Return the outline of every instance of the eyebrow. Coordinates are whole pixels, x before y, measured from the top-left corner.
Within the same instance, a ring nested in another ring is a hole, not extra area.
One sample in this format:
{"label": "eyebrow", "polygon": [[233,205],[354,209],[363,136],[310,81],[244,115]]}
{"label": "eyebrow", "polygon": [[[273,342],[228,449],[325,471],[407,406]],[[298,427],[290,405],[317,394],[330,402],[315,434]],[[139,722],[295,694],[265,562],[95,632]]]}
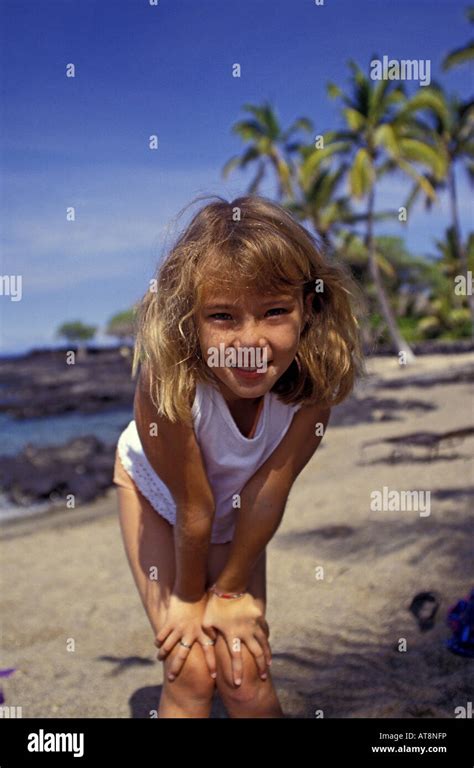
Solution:
{"label": "eyebrow", "polygon": [[[284,303],[288,303],[295,300],[293,296],[287,295],[279,295],[281,296],[273,297],[262,301],[260,305],[267,306],[271,304]],[[205,304],[203,308],[207,310],[222,309],[228,309],[233,308],[235,309],[236,305],[229,303],[230,304],[222,303],[218,303],[214,304]]]}

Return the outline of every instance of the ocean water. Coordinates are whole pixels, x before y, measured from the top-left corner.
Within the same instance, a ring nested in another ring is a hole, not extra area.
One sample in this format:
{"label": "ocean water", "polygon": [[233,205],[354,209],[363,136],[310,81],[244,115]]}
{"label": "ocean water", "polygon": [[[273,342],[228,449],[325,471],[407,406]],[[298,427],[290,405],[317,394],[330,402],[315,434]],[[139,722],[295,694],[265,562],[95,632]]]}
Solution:
{"label": "ocean water", "polygon": [[[60,445],[74,438],[89,435],[93,435],[111,447],[115,445],[121,432],[133,417],[133,409],[129,409],[118,409],[97,413],[89,414],[73,413],[44,418],[16,420],[4,414],[0,414],[0,433],[2,437],[0,445],[0,455],[16,455],[29,443],[37,446]],[[11,503],[0,490],[0,521],[43,513],[51,507],[50,501],[38,502],[27,507],[20,507]]]}

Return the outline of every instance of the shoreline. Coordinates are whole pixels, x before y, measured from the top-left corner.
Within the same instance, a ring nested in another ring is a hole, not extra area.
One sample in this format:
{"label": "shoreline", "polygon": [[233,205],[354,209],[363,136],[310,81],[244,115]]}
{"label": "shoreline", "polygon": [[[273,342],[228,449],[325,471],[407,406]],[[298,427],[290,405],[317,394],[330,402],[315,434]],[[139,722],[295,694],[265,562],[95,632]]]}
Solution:
{"label": "shoreline", "polygon": [[71,527],[88,523],[113,514],[111,506],[115,499],[115,486],[111,485],[103,495],[91,501],[80,505],[75,509],[64,509],[63,505],[55,505],[41,513],[15,518],[0,522],[0,541],[34,534],[38,531]]}

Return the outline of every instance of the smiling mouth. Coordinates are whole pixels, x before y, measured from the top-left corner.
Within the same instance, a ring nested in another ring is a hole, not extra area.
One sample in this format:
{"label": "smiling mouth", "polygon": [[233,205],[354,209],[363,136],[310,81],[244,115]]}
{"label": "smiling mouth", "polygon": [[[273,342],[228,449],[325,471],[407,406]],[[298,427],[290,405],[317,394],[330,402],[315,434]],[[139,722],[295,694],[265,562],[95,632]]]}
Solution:
{"label": "smiling mouth", "polygon": [[[231,365],[231,368],[238,368],[240,372],[241,371],[259,371],[261,367],[261,365],[259,369],[256,365],[252,368],[244,368],[243,366],[239,365]],[[267,365],[270,365],[270,363],[273,363],[273,359],[271,360],[267,360]]]}
{"label": "smiling mouth", "polygon": [[[262,367],[250,367],[230,366],[234,369],[241,371],[254,372],[263,370],[262,369]],[[266,365],[268,369],[268,365],[273,361],[268,361]]]}

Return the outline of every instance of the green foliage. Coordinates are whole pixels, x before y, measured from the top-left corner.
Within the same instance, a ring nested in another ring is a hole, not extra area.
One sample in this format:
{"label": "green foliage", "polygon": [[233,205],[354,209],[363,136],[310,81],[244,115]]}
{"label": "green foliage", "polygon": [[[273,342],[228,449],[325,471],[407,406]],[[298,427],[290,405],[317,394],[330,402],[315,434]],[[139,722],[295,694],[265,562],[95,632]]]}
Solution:
{"label": "green foliage", "polygon": [[[446,70],[458,65],[474,60],[474,40],[470,40],[467,44],[452,51],[447,55],[443,61],[443,68]],[[471,24],[474,23],[474,6],[469,6],[466,11],[466,17]]]}
{"label": "green foliage", "polygon": [[439,337],[442,329],[442,325],[440,319],[435,316],[428,316],[420,319],[417,324],[417,329],[422,338],[429,339],[433,339]]}
{"label": "green foliage", "polygon": [[398,326],[402,333],[405,339],[410,343],[421,341],[423,337],[418,328],[418,322],[416,318],[412,316],[407,316],[405,317],[401,317],[397,319]]}
{"label": "green foliage", "polygon": [[97,326],[87,325],[78,320],[66,322],[57,328],[56,335],[59,337],[64,337],[67,341],[78,342],[87,341],[91,339],[95,336],[97,330]]}
{"label": "green foliage", "polygon": [[115,337],[121,340],[127,340],[131,341],[134,337],[135,328],[134,324],[135,318],[135,308],[116,313],[108,322],[105,331],[107,335]]}

